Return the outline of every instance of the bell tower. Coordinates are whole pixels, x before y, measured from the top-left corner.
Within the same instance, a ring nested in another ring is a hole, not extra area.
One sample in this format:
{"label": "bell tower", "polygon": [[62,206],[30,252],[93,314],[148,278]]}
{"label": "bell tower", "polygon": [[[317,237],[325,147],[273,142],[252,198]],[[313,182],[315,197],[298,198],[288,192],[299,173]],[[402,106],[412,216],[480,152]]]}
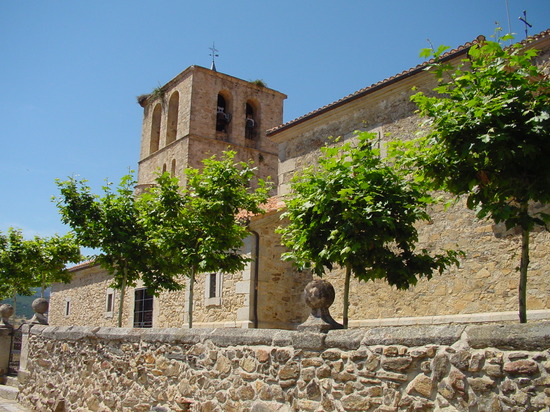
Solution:
{"label": "bell tower", "polygon": [[138,186],[145,187],[153,183],[158,172],[169,172],[180,179],[184,178],[184,170],[188,167],[200,168],[202,159],[231,150],[237,152],[235,161],[253,161],[258,170],[258,178],[269,178],[276,184],[278,159],[276,144],[266,137],[266,131],[281,124],[283,119],[283,103],[286,95],[266,87],[260,82],[250,82],[198,66],[191,66],[163,86],[156,89],[150,94],[138,97],[138,101],[144,109],[138,177]]}

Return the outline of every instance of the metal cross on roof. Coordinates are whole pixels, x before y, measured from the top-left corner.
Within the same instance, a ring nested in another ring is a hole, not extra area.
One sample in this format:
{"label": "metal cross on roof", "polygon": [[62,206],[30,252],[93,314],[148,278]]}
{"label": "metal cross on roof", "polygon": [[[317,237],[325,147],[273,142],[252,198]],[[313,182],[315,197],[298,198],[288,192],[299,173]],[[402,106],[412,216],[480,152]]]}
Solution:
{"label": "metal cross on roof", "polygon": [[215,48],[215,44],[214,41],[212,47],[208,48],[211,50],[211,53],[209,54],[212,58],[211,68],[210,69],[214,71],[218,71],[216,70],[215,61],[215,57],[219,57],[219,54],[217,54],[218,50]]}
{"label": "metal cross on roof", "polygon": [[519,20],[523,22],[525,26],[525,33],[526,39],[528,36],[528,27],[531,28],[532,28],[532,26],[527,20],[526,14],[526,10],[524,10],[523,13],[523,17],[519,17]]}

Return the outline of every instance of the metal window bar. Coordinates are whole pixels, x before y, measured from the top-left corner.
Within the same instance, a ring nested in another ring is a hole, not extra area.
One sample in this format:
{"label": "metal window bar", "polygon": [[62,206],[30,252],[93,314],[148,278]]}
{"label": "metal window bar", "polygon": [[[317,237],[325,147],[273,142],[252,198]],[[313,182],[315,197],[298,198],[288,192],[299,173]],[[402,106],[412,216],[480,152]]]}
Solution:
{"label": "metal window bar", "polygon": [[134,321],[134,328],[152,328],[153,318],[153,295],[148,294],[146,289],[136,289],[135,292]]}
{"label": "metal window bar", "polygon": [[21,352],[22,340],[22,329],[21,331],[22,325],[11,333],[11,340],[9,360],[8,371],[8,376],[17,376],[19,369]]}

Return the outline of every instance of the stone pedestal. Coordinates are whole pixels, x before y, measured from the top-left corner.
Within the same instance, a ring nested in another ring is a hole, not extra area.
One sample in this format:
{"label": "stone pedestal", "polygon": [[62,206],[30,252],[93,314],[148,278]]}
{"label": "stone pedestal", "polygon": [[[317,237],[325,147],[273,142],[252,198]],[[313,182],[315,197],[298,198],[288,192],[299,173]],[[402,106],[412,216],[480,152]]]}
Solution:
{"label": "stone pedestal", "polygon": [[18,376],[21,383],[21,378],[26,376],[28,367],[29,349],[29,336],[33,325],[29,324],[24,324],[21,329],[22,335],[22,340],[20,356],[19,372]]}
{"label": "stone pedestal", "polygon": [[334,287],[327,281],[320,279],[315,279],[306,285],[304,292],[304,296],[306,303],[311,309],[311,313],[307,320],[296,328],[300,331],[306,331],[327,333],[329,330],[338,329],[343,329],[344,327],[333,319],[329,312],[329,308],[334,301],[335,297]]}
{"label": "stone pedestal", "polygon": [[13,328],[8,327],[4,326],[0,326],[0,379],[8,374],[9,362],[11,346],[11,335]]}

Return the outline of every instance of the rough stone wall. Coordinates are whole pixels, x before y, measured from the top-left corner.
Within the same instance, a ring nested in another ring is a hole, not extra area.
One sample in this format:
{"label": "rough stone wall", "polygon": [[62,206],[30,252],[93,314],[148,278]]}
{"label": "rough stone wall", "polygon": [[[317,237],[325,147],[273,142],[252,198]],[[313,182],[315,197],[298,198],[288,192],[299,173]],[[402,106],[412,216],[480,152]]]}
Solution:
{"label": "rough stone wall", "polygon": [[276,194],[277,174],[277,158],[276,154],[238,146],[228,142],[195,136],[189,136],[178,140],[166,147],[159,150],[156,155],[148,157],[140,161],[139,166],[138,181],[140,185],[152,184],[160,171],[165,170],[170,172],[172,163],[175,159],[176,165],[175,176],[179,178],[181,182],[185,184],[185,169],[189,167],[201,169],[203,165],[201,161],[214,155],[218,156],[224,151],[232,150],[236,152],[235,162],[242,161],[252,163],[253,167],[257,168],[256,176],[273,183],[273,194]]}
{"label": "rough stone wall", "polygon": [[189,165],[189,143],[189,139],[185,138],[182,138],[161,149],[154,155],[143,159],[139,162],[138,179],[138,184],[153,184],[158,175],[163,169],[171,173],[172,162],[175,160],[176,164],[175,176],[180,179],[184,179],[184,171]]}
{"label": "rough stone wall", "polygon": [[[521,239],[518,235],[496,238],[491,223],[477,221],[472,213],[461,202],[446,211],[443,205],[435,206],[431,213],[432,221],[419,228],[419,246],[434,252],[457,247],[466,253],[466,257],[461,259],[460,267],[447,270],[443,274],[435,273],[431,280],[423,279],[408,290],[399,290],[380,280],[366,282],[352,281],[350,297],[350,325],[355,326],[363,324],[370,319],[462,315],[462,321],[468,320],[468,314],[493,313],[495,321],[506,311],[511,318],[517,319],[519,274],[515,269],[519,264]],[[545,310],[546,316],[550,316],[550,276],[550,261],[549,257],[550,233],[546,230],[533,233],[531,237],[531,262],[528,281],[527,306],[530,311]],[[338,319],[342,317],[342,294],[344,279],[344,271],[338,270],[326,276],[338,292],[332,311],[333,316]]]}
{"label": "rough stone wall", "polygon": [[[273,90],[257,86],[249,82],[199,67],[194,65],[183,72],[163,87],[166,91],[164,96],[148,103],[144,109],[138,179],[139,184],[144,185],[153,183],[157,173],[162,170],[172,171],[172,161],[176,163],[175,175],[183,180],[185,168],[190,167],[200,168],[202,159],[229,149],[238,152],[236,160],[253,161],[258,170],[258,176],[265,179],[270,176],[276,185],[277,173],[276,144],[265,136],[265,130],[275,127],[282,122],[282,103],[286,96]],[[168,110],[170,98],[175,91],[179,92],[178,125],[176,140],[170,144],[166,144]],[[245,107],[247,102],[252,102],[257,108],[256,116],[258,137],[254,148],[247,147],[245,136]],[[228,106],[227,110],[232,116],[227,133],[215,132],[217,99],[220,92],[226,95]],[[153,111],[157,102],[162,105],[159,150],[150,154],[150,147]]]}
{"label": "rough stone wall", "polygon": [[[223,274],[222,289],[220,304],[208,304],[205,294],[206,274],[198,274],[194,285],[193,328],[218,327],[241,327],[237,322],[237,311],[245,306],[245,296],[236,292],[236,283],[240,281],[242,273],[238,272],[234,274]],[[154,302],[154,317],[155,321],[153,325],[156,328],[187,327],[188,279],[183,277],[181,281],[184,286],[183,290],[172,292],[161,292]]]}
{"label": "rough stone wall", "polygon": [[205,69],[195,67],[194,74],[192,96],[191,128],[190,134],[210,137],[215,126],[217,99],[220,92],[225,93],[228,106],[228,111],[232,116],[228,131],[228,141],[240,146],[245,146],[245,105],[248,100],[255,103],[257,111],[257,128],[259,132],[258,149],[274,153],[276,149],[275,143],[265,137],[265,131],[282,123],[283,101],[286,96],[276,91],[266,88],[257,86],[251,83],[231,76]]}
{"label": "rough stone wall", "polygon": [[[240,327],[241,325],[237,324],[237,320],[241,320],[248,323],[249,319],[247,310],[244,319],[238,319],[237,315],[239,310],[244,307],[248,307],[248,298],[249,290],[238,293],[237,285],[242,280],[243,272],[239,272],[232,274],[222,273],[222,290],[220,304],[208,304],[205,295],[205,288],[207,279],[205,274],[199,274],[195,283],[195,293],[193,319],[193,327]],[[167,323],[166,327],[174,326]],[[187,323],[187,313],[185,313],[185,318]]]}
{"label": "rough stone wall", "polygon": [[[120,291],[108,288],[113,279],[99,265],[81,269],[76,272],[70,284],[53,284],[50,303],[49,324],[57,326],[116,326]],[[250,262],[243,270],[233,274],[223,273],[221,277],[219,300],[208,299],[206,289],[209,274],[198,274],[194,286],[193,327],[241,327],[245,328],[252,327],[251,293],[252,293],[251,275],[254,262]],[[182,290],[170,292],[161,292],[153,301],[153,328],[179,327],[186,327],[188,322],[187,313],[189,295],[188,278],[182,276],[179,281],[183,286]],[[134,298],[135,288],[127,288],[123,316],[123,326],[132,328],[134,317]],[[252,237],[245,239],[242,253],[255,260],[252,250]],[[113,312],[105,313],[107,295],[108,291],[114,293]],[[65,316],[66,300],[70,301],[70,314]],[[143,287],[138,283],[137,288]]]}
{"label": "rough stone wall", "polygon": [[[454,320],[468,321],[468,314],[493,313],[495,321],[502,316],[515,317],[511,312],[517,311],[519,274],[516,270],[520,259],[520,236],[509,233],[504,236],[488,221],[479,221],[473,212],[467,209],[461,200],[447,210],[441,205],[432,207],[430,224],[419,224],[419,248],[425,248],[434,253],[447,249],[462,249],[466,254],[459,268],[452,268],[441,275],[436,273],[430,281],[422,280],[415,286],[406,291],[397,290],[380,281],[366,283],[353,281],[351,286],[350,307],[350,326],[363,325],[374,319],[409,318],[402,322],[425,322],[420,317],[438,317],[452,315],[463,315]],[[367,130],[378,134],[382,150],[387,142],[394,139],[407,140],[413,138],[419,129],[421,121],[414,113],[416,107],[409,101],[413,86],[428,93],[435,85],[434,78],[428,73],[422,72],[375,90],[371,93],[313,117],[272,135],[279,144],[279,196],[290,192],[290,181],[296,172],[317,162],[320,153],[319,148],[328,143],[331,136],[350,139],[356,130]],[[550,276],[550,232],[544,230],[531,234],[531,259],[527,291],[527,309],[544,311],[541,316],[550,317]],[[336,288],[337,296],[331,312],[339,320],[342,314],[343,271],[337,270],[325,276]],[[549,48],[539,57],[539,64],[548,66],[550,59]]]}
{"label": "rough stone wall", "polygon": [[[187,310],[186,301],[187,289],[177,291],[160,293],[158,297],[155,297],[153,307],[153,327],[157,328],[178,327],[185,327],[185,314]],[[180,281],[184,284],[186,283],[186,279],[181,277]]]}
{"label": "rough stone wall", "polygon": [[130,330],[126,329],[33,326],[24,349],[26,355],[25,368],[20,374],[20,402],[36,410],[97,411],[200,411],[459,411],[547,411],[550,407],[550,323],[463,327],[458,325],[386,328],[334,331],[324,334],[269,330],[201,329]]}
{"label": "rough stone wall", "polygon": [[[250,299],[251,289],[250,277],[252,262],[242,270],[232,274],[226,273],[221,274],[221,281],[219,285],[222,293],[217,294],[218,299],[209,299],[207,295],[208,274],[197,274],[194,285],[193,328],[220,327],[235,327],[246,328],[251,327]],[[184,286],[183,290],[175,292],[163,292],[155,299],[154,316],[155,322],[153,326],[157,328],[180,327],[188,327],[188,315],[187,311],[189,298],[188,279],[182,277],[181,282]],[[243,254],[252,258],[253,254],[251,250],[251,237],[244,240]]]}
{"label": "rough stone wall", "polygon": [[305,320],[310,313],[302,297],[304,287],[312,278],[311,273],[296,273],[293,269],[291,263],[282,261],[280,256],[285,250],[280,241],[280,235],[274,232],[280,224],[280,213],[274,213],[251,222],[251,228],[260,236],[258,287],[258,315],[260,328],[274,328],[291,329]]}
{"label": "rough stone wall", "polygon": [[[106,312],[107,295],[112,279],[100,266],[91,266],[78,271],[69,284],[56,283],[52,285],[48,318],[51,325],[82,325],[105,326],[116,326],[120,291],[114,291],[114,311]],[[133,298],[133,289],[129,289],[126,295],[123,316],[123,325],[130,326],[133,320]],[[71,302],[69,316],[65,315],[67,301]]]}
{"label": "rough stone wall", "polygon": [[177,138],[188,135],[190,126],[192,78],[190,70],[186,70],[181,74],[178,82],[168,89],[162,97],[152,100],[145,106],[142,127],[140,159],[144,159],[150,155],[150,142],[152,123],[152,112],[157,103],[160,103],[162,108],[160,135],[159,148],[163,148],[166,146],[167,116],[170,98],[174,92],[178,91],[180,100],[178,108]]}
{"label": "rough stone wall", "polygon": [[235,162],[243,161],[251,164],[257,169],[255,176],[274,183],[273,192],[274,195],[276,191],[277,177],[277,157],[275,153],[266,152],[235,145],[227,142],[214,140],[206,138],[195,138],[190,139],[189,148],[188,166],[200,169],[202,168],[202,160],[229,150],[236,152],[235,158]]}

